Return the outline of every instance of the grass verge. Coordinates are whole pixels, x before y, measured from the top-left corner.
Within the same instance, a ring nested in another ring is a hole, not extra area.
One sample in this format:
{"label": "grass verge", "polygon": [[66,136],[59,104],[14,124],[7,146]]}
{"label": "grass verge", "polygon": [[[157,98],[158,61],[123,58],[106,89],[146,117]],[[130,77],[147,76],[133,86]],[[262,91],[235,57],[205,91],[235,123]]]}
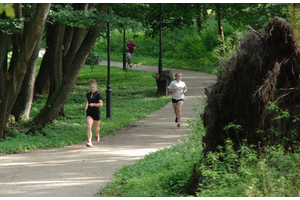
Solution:
{"label": "grass verge", "polygon": [[[162,62],[163,66],[163,67],[190,70],[202,72],[210,74],[213,74],[217,67],[213,65],[209,66],[199,66],[195,63],[194,65],[191,60],[183,61],[185,60],[180,60],[163,58]],[[158,66],[158,58],[149,57],[141,56],[137,54],[135,54],[134,59],[134,63],[141,65]],[[114,53],[113,51],[110,55],[111,60],[117,61],[119,62],[123,62],[123,55],[120,51],[120,53]],[[105,53],[100,53],[99,55],[102,60],[106,60],[107,58],[107,54]]]}
{"label": "grass verge", "polygon": [[[219,148],[219,152],[209,153],[205,158],[202,153],[202,138],[205,134],[205,130],[198,114],[193,119],[189,120],[189,124],[191,131],[188,137],[179,144],[151,153],[131,166],[126,166],[117,172],[112,180],[94,196],[121,197],[295,197],[300,196],[300,154],[299,150],[293,152],[285,151],[282,145],[272,146],[267,146],[258,148],[253,145],[242,145],[238,151],[233,150],[233,142],[227,139],[225,147]],[[196,168],[197,176],[192,176],[196,174],[194,170],[195,163],[197,163]],[[200,183],[196,183],[199,179],[203,179]]]}

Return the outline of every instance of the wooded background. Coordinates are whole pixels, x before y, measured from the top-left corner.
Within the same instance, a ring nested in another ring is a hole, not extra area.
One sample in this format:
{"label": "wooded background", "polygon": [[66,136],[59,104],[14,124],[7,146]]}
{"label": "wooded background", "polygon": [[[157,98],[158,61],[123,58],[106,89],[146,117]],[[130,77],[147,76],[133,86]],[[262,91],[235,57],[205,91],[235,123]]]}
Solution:
{"label": "wooded background", "polygon": [[[99,51],[104,46],[102,41],[106,36],[106,25],[109,21],[112,26],[112,32],[132,29],[135,32],[143,32],[146,38],[154,40],[159,31],[159,4],[134,3],[130,4],[120,3],[115,4],[75,3],[50,4],[44,3],[14,3],[14,4],[0,4],[1,18],[0,25],[1,29],[0,36],[1,45],[0,50],[0,136],[4,138],[9,117],[13,115],[16,121],[29,119],[32,102],[36,94],[48,95],[48,101],[36,117],[30,123],[34,123],[35,129],[40,130],[49,122],[53,121],[58,115],[64,116],[64,105],[76,81],[78,75],[88,56],[95,48]],[[247,29],[247,25],[256,30],[261,28],[268,23],[269,19],[278,16],[287,20],[297,33],[298,29],[298,4],[275,4],[271,3],[249,4],[219,4],[174,3],[170,4],[162,4],[162,18],[163,36],[179,30],[185,30],[193,28],[201,39],[201,45],[193,42],[193,46],[175,37],[184,47],[180,50],[183,54],[185,49],[188,55],[193,54],[186,60],[199,60],[207,58],[211,63],[200,62],[196,65],[212,65],[216,67],[233,52],[238,41],[237,35]],[[42,48],[47,49],[39,67],[37,65],[39,52]],[[211,30],[212,20],[218,24],[214,28],[219,31],[215,35]],[[203,46],[201,53],[192,54],[196,46]],[[223,24],[230,25],[230,31],[224,32]],[[153,44],[152,50],[157,56],[158,46]],[[165,51],[172,48],[166,41]],[[117,50],[122,52],[122,42]],[[107,15],[108,7],[111,11],[111,15]],[[166,57],[173,53],[165,53]],[[150,51],[145,49],[144,54]]]}

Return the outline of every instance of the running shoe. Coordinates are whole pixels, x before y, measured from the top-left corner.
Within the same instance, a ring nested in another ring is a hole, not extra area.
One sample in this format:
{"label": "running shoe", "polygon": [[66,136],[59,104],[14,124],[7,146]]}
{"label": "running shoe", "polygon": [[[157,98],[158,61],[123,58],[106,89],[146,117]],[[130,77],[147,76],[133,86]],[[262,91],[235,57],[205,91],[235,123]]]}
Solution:
{"label": "running shoe", "polygon": [[100,140],[100,136],[95,136],[95,139],[98,143]]}
{"label": "running shoe", "polygon": [[177,123],[177,127],[180,127],[180,123]]}
{"label": "running shoe", "polygon": [[86,147],[92,147],[93,146],[91,142],[89,140],[86,145]]}
{"label": "running shoe", "polygon": [[178,118],[176,116],[175,123],[179,122],[178,121]]}

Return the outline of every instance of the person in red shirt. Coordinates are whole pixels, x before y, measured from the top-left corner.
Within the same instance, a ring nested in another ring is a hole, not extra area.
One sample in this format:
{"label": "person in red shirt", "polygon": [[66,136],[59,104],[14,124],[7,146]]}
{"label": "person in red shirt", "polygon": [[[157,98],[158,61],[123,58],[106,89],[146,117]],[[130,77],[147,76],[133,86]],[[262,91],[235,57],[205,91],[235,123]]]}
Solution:
{"label": "person in red shirt", "polygon": [[136,49],[136,45],[133,43],[133,39],[130,39],[128,43],[127,44],[127,54],[131,59],[132,61],[134,53],[134,49]]}

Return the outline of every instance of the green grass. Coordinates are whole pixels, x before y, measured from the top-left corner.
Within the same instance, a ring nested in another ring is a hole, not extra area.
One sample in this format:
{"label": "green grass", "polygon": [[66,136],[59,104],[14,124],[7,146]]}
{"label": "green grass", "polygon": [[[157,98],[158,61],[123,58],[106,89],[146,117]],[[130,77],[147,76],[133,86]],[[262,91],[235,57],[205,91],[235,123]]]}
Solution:
{"label": "green grass", "polygon": [[199,152],[202,148],[200,140],[205,131],[201,125],[200,119],[189,122],[192,131],[188,137],[177,145],[173,145],[169,148],[165,148],[149,154],[131,166],[126,166],[114,174],[114,178],[108,185],[100,190],[95,196],[105,196],[112,197],[116,196],[127,197],[159,197],[182,196],[186,195],[185,190],[186,185],[188,184],[191,177],[193,165],[203,157]]}
{"label": "green grass", "polygon": [[[121,197],[177,197],[181,196],[188,197],[194,196],[195,197],[295,197],[300,196],[300,152],[298,151],[292,153],[284,150],[281,145],[264,147],[257,151],[255,146],[251,146],[243,145],[238,152],[234,151],[232,142],[230,140],[226,141],[226,146],[217,153],[210,153],[206,158],[201,154],[202,148],[202,138],[205,133],[203,125],[197,114],[189,123],[191,130],[188,138],[176,145],[151,153],[131,166],[126,166],[117,172],[112,180],[94,196]],[[198,163],[196,170],[198,174],[203,176],[203,184],[199,184],[195,193],[188,192],[190,188],[189,185],[192,175],[192,170],[195,163]]]}
{"label": "green grass", "polygon": [[[111,108],[111,119],[106,119],[106,101],[107,79],[107,66],[96,66],[92,72],[89,66],[84,66],[70,95],[64,106],[66,117],[59,117],[43,129],[45,137],[38,133],[33,133],[27,136],[23,133],[30,128],[26,122],[17,123],[9,122],[9,128],[12,136],[0,140],[0,154],[23,152],[39,149],[59,147],[79,143],[86,140],[86,114],[84,110],[86,99],[85,94],[90,91],[89,82],[94,78],[98,84],[98,90],[103,96],[104,104],[101,109],[102,119],[100,125],[101,130],[100,133],[101,136],[107,135],[118,129],[123,128],[145,117],[156,110],[164,106],[170,101],[170,97],[156,97],[157,86],[152,73],[130,70],[126,72],[119,68],[115,67],[111,67],[111,87],[112,91]],[[34,101],[31,111],[30,120],[35,117],[46,102],[47,96],[38,96]]]}
{"label": "green grass", "polygon": [[[197,71],[210,74],[213,74],[217,67],[214,65],[212,65],[200,66],[195,63],[194,64],[189,60],[183,61],[185,60],[180,60],[164,58],[162,60],[162,66],[168,68],[173,68],[190,70]],[[140,65],[158,66],[158,58],[148,57],[140,55],[139,56],[136,52],[134,58],[133,62],[139,65]],[[119,53],[111,52],[110,56],[111,60],[121,62],[123,62],[123,53],[121,52]],[[103,52],[104,53],[99,53],[101,60],[106,60],[107,58],[107,54]]]}

